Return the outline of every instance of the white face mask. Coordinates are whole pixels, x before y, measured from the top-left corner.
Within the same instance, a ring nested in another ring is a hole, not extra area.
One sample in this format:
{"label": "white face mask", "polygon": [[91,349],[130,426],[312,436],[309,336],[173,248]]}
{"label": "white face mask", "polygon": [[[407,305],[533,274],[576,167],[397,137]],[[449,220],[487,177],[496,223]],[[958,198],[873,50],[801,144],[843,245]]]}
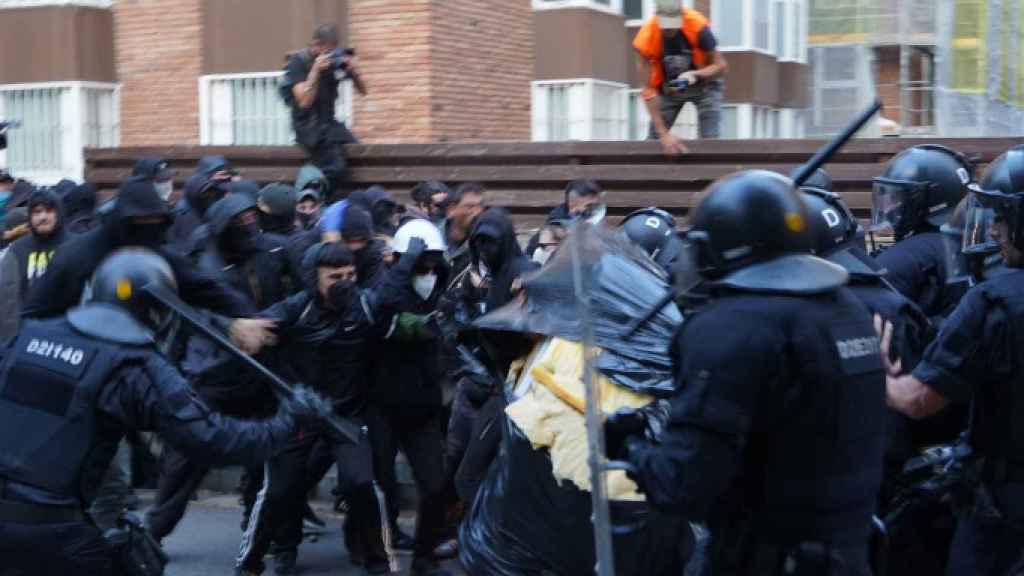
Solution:
{"label": "white face mask", "polygon": [[415,293],[423,300],[427,300],[433,292],[437,281],[437,275],[432,273],[415,276],[412,282],[412,286]]}
{"label": "white face mask", "polygon": [[169,180],[165,182],[155,182],[154,185],[158,194],[163,201],[167,202],[173,192],[173,181]]}
{"label": "white face mask", "polygon": [[542,248],[538,248],[533,252],[532,260],[542,266],[550,259],[552,253]]}

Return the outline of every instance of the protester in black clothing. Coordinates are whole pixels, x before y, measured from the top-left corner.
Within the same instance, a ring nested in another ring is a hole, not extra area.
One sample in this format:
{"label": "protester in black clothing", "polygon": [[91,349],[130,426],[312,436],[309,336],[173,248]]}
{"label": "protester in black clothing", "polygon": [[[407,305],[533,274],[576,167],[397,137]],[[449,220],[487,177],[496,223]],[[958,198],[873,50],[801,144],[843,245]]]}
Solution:
{"label": "protester in black clothing", "polygon": [[398,449],[403,451],[412,467],[419,495],[413,567],[412,574],[442,574],[432,553],[444,536],[445,501],[441,494],[445,484],[442,466],[442,435],[440,418],[442,405],[439,342],[436,336],[427,326],[444,286],[448,272],[443,257],[444,243],[437,228],[427,220],[415,220],[402,226],[395,235],[393,246],[396,255],[403,255],[398,264],[405,263],[414,238],[422,239],[426,244],[426,251],[416,258],[413,281],[403,288],[399,308],[401,313],[395,317],[383,340],[372,348],[372,383],[367,419],[374,456],[375,474],[390,503],[393,517],[397,515],[397,482],[394,469]]}
{"label": "protester in black clothing", "polygon": [[[285,249],[272,238],[260,232],[257,204],[244,194],[232,194],[217,202],[207,210],[210,235],[197,259],[200,269],[212,275],[220,275],[248,301],[254,309],[262,309],[280,301],[296,291],[300,283]],[[273,396],[264,379],[202,335],[192,335],[188,340],[181,369],[196,390],[217,410],[236,416],[250,418],[265,416],[273,410]],[[210,469],[186,457],[183,453],[170,449],[161,454],[161,475],[155,504],[147,513],[147,523],[154,537],[160,540],[170,533],[183,516],[189,500]],[[255,500],[256,482],[249,482],[250,502]],[[258,467],[250,471],[250,480],[259,478],[261,473]]]}
{"label": "protester in black clothing", "polygon": [[46,274],[59,246],[64,243],[65,237],[60,199],[52,190],[43,188],[37,190],[30,195],[28,203],[29,225],[30,235],[21,238],[12,244],[9,256],[17,260],[20,273],[20,292],[22,300],[31,286]]}
{"label": "protester in black clothing", "polygon": [[338,27],[323,24],[316,29],[308,48],[289,55],[280,91],[285,103],[291,108],[293,129],[296,135],[296,141],[306,152],[310,160],[325,173],[334,191],[347,175],[342,145],[355,142],[355,138],[344,125],[335,119],[335,108],[339,90],[339,82],[350,79],[359,93],[365,96],[366,90],[359,73],[357,58],[352,50],[339,51]]}
{"label": "protester in black clothing", "polygon": [[99,226],[100,222],[95,212],[97,200],[97,188],[92,184],[87,182],[77,186],[63,197],[63,202],[67,231],[72,234],[80,235]]}
{"label": "protester in black clothing", "polygon": [[305,164],[299,170],[295,183],[296,216],[299,226],[306,230],[317,228],[324,205],[324,194],[330,189],[326,178],[321,170],[312,164]]}
{"label": "protester in black clothing", "polygon": [[[312,246],[303,259],[308,289],[266,310],[262,315],[276,322],[284,344],[280,351],[290,376],[319,390],[331,400],[337,414],[359,421],[363,417],[367,396],[368,343],[388,330],[391,310],[404,292],[399,289],[408,284],[417,256],[415,252],[394,267],[388,277],[372,291],[358,288],[355,255],[340,242]],[[358,445],[338,437],[331,431],[314,428],[302,430],[285,449],[267,463],[265,486],[243,538],[237,567],[244,572],[259,573],[272,536],[282,533],[276,529],[282,526],[284,536],[277,539],[278,549],[275,553],[278,564],[294,565],[297,547],[301,537],[301,519],[308,461],[314,445],[321,440],[328,441],[340,475],[339,482],[351,510],[345,525],[345,541],[351,556],[371,574],[389,573],[398,569],[390,548],[389,524],[383,497],[375,487],[369,438],[364,437]]]}
{"label": "protester in black clothing", "polygon": [[140,159],[133,168],[132,175],[147,178],[153,182],[158,194],[162,200],[168,203],[168,205],[173,205],[173,198],[174,192],[173,179],[177,172],[169,167],[169,164],[161,158],[151,156]]}
{"label": "protester in black clothing", "polygon": [[186,182],[183,197],[176,205],[173,211],[173,220],[170,231],[170,241],[186,252],[193,247],[188,245],[196,228],[201,225],[205,211],[215,202],[228,193],[228,184],[233,180],[234,171],[227,159],[222,156],[206,156],[201,158],[195,171]]}
{"label": "protester in black clothing", "polygon": [[447,245],[445,253],[445,257],[451,272],[447,289],[450,290],[460,283],[470,264],[470,257],[468,240],[476,220],[484,209],[484,189],[481,184],[471,183],[465,183],[456,188],[449,196],[445,210],[446,217],[441,227]]}

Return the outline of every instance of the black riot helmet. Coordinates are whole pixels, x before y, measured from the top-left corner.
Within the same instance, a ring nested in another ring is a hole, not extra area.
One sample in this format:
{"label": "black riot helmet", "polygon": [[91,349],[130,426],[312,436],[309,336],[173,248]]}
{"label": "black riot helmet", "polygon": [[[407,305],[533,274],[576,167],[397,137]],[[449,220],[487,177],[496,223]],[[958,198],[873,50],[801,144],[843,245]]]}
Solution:
{"label": "black riot helmet", "polygon": [[959,201],[965,196],[974,180],[973,166],[963,154],[942,145],[918,145],[903,151],[891,160],[882,176],[874,179],[873,194],[872,227],[877,230],[891,226],[896,241],[914,233],[935,230],[946,222]]}
{"label": "black riot helmet", "polygon": [[659,257],[675,237],[676,226],[675,219],[667,212],[654,206],[632,212],[622,222],[620,227],[625,236],[640,247],[651,256],[651,258],[660,263]]}
{"label": "black riot helmet", "polygon": [[977,251],[981,252],[998,246],[990,237],[991,225],[999,218],[1007,223],[1011,241],[1016,248],[1024,251],[1024,169],[1024,146],[1017,146],[1004,153],[988,166],[974,195],[977,201],[967,212],[964,235],[964,248],[965,252]]}
{"label": "black riot helmet", "polygon": [[156,253],[147,249],[131,247],[119,249],[107,257],[96,269],[84,292],[82,305],[68,312],[68,321],[82,333],[105,340],[126,344],[148,344],[156,341],[156,335],[163,333],[171,322],[172,314],[168,309],[148,295],[143,289],[150,284],[177,293],[177,282],[171,267],[165,259]]}
{"label": "black riot helmet", "polygon": [[800,192],[808,211],[808,225],[812,240],[812,252],[818,256],[843,267],[851,274],[861,276],[882,276],[882,268],[865,252],[858,222],[850,209],[837,193],[817,188],[803,187]]}
{"label": "black riot helmet", "polygon": [[748,291],[806,294],[826,292],[844,284],[849,276],[844,269],[811,254],[812,243],[806,206],[796,191],[791,180],[774,172],[751,170],[736,173],[718,180],[710,186],[691,217],[691,229],[686,235],[695,253],[696,262],[702,276],[717,285]]}

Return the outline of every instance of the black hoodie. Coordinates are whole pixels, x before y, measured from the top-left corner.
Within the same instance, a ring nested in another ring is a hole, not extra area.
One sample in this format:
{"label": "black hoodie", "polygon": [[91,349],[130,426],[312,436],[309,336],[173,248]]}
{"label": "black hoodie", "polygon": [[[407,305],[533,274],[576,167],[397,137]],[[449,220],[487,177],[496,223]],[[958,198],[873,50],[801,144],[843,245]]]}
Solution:
{"label": "black hoodie", "polygon": [[490,281],[484,301],[485,305],[485,312],[496,310],[512,299],[512,283],[526,272],[536,269],[538,265],[525,257],[518,243],[512,221],[504,210],[493,208],[485,211],[477,220],[470,237],[471,266],[476,270],[480,270],[481,257],[477,250],[476,238],[486,236],[496,241],[499,247],[498,263],[493,268],[489,267],[488,274]]}
{"label": "black hoodie", "polygon": [[[60,250],[51,262],[46,275],[32,286],[28,293],[22,312],[23,317],[50,317],[62,314],[80,301],[82,290],[96,268],[111,252],[128,244],[125,238],[132,228],[129,220],[133,217],[169,216],[166,203],[160,198],[151,182],[144,186],[137,178],[131,178],[123,184],[113,207],[101,226],[71,240]],[[245,298],[222,279],[200,271],[180,253],[163,245],[152,248],[166,259],[174,270],[182,299],[194,305],[235,317],[251,314],[255,311]]]}
{"label": "black hoodie", "polygon": [[77,186],[66,194],[63,199],[64,208],[66,213],[67,227],[68,232],[77,235],[82,234],[99,226],[99,220],[95,215],[95,211],[97,199],[97,189],[92,183],[84,183]]}
{"label": "black hoodie", "polygon": [[[55,256],[56,250],[65,241],[65,233],[63,227],[63,217],[60,198],[52,189],[40,188],[31,193],[28,200],[29,226],[31,233],[19,239],[11,245],[10,250],[17,260],[20,273],[20,292],[23,300],[28,289],[32,286],[47,272],[49,264]],[[31,224],[31,212],[33,207],[39,205],[48,205],[57,211],[57,222],[54,231],[46,236],[39,235]]]}
{"label": "black hoodie", "polygon": [[186,182],[183,191],[183,197],[174,208],[174,220],[170,234],[171,242],[177,246],[180,251],[187,253],[197,247],[192,243],[195,230],[202,224],[205,212],[213,202],[203,199],[202,194],[213,175],[217,172],[231,166],[223,156],[206,156],[200,159],[196,169]]}

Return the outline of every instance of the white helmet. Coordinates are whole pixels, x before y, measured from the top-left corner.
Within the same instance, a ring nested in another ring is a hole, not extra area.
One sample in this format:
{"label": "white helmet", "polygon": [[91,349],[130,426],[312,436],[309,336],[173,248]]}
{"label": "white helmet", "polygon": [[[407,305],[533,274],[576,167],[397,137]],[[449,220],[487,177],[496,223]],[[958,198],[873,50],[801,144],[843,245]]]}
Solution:
{"label": "white helmet", "polygon": [[401,254],[407,251],[411,238],[416,237],[420,238],[425,242],[427,251],[437,251],[442,252],[446,250],[446,244],[440,230],[434,224],[427,220],[421,219],[416,219],[408,222],[400,227],[396,232],[392,241],[392,245],[394,252]]}

